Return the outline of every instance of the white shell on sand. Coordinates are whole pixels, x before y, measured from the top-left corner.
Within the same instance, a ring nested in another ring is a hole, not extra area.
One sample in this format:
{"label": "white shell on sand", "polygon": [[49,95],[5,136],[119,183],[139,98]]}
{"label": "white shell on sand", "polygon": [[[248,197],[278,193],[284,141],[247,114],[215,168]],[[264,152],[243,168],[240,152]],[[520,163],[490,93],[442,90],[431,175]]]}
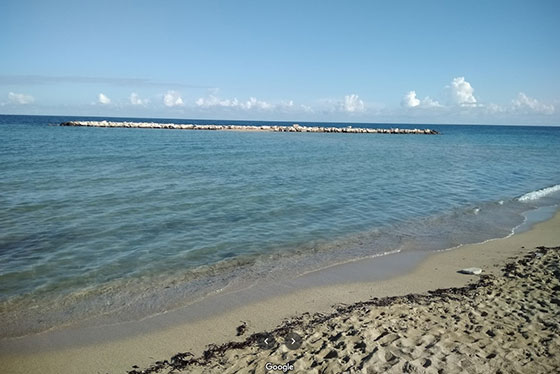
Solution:
{"label": "white shell on sand", "polygon": [[482,273],[482,269],[480,268],[475,267],[471,267],[469,268],[462,269],[458,272],[464,274],[472,274],[477,275]]}

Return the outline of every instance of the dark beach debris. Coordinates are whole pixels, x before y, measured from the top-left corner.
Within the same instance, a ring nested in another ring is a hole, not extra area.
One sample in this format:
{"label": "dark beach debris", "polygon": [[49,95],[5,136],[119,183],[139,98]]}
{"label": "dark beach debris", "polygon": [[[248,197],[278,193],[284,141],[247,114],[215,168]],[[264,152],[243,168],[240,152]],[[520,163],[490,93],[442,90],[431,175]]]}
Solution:
{"label": "dark beach debris", "polygon": [[377,341],[381,339],[390,333],[388,330],[384,330],[374,341]]}
{"label": "dark beach debris", "polygon": [[425,360],[424,358],[424,363],[421,365],[425,368],[429,368],[427,367],[431,366],[432,362],[430,359],[426,358]]}
{"label": "dark beach debris", "polygon": [[339,333],[333,336],[329,337],[328,341],[334,342],[338,340],[343,336],[342,332],[339,332]]}
{"label": "dark beach debris", "polygon": [[246,332],[247,328],[247,323],[245,321],[241,321],[242,324],[237,327],[236,330],[236,336],[240,336],[244,334]]}
{"label": "dark beach debris", "polygon": [[336,358],[338,357],[338,355],[337,351],[333,349],[334,350],[332,350],[323,357],[323,359],[327,359]]}
{"label": "dark beach debris", "polygon": [[[462,287],[443,288],[430,291],[426,294],[411,294],[403,296],[393,296],[378,298],[373,298],[369,300],[348,305],[337,305],[335,311],[331,313],[315,313],[308,321],[309,314],[300,315],[284,321],[280,326],[268,333],[274,336],[283,336],[294,330],[304,330],[324,323],[334,318],[347,315],[354,311],[364,309],[368,307],[384,307],[399,303],[404,303],[424,305],[434,302],[452,300],[459,300],[461,296],[468,296],[478,292],[487,287],[495,284],[496,278],[491,275],[481,275],[478,281]],[[232,341],[219,345],[209,344],[206,350],[197,358],[191,352],[178,353],[167,360],[157,361],[146,369],[139,369],[136,365],[132,366],[133,370],[126,372],[130,374],[148,374],[157,373],[167,369],[169,371],[179,371],[192,366],[207,366],[216,358],[221,357],[229,350],[243,349],[257,344],[259,338],[264,332],[251,334],[243,341]],[[548,247],[540,246],[534,251],[517,260],[506,264],[502,269],[504,276],[511,277],[526,278],[527,274],[519,271],[519,265],[528,265],[534,260],[551,251],[559,251],[560,247]],[[427,360],[423,366],[427,367],[431,365],[431,361]],[[377,338],[380,339],[390,332],[386,331]]]}

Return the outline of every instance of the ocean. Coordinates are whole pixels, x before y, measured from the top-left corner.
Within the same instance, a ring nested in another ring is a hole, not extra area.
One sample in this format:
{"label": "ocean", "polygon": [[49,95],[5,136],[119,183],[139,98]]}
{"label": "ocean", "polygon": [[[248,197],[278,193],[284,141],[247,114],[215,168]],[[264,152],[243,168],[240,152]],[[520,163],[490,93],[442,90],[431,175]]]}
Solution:
{"label": "ocean", "polygon": [[[87,321],[131,321],[179,307],[215,293],[238,289],[254,283],[274,282],[335,264],[399,252],[435,251],[506,236],[528,225],[527,219],[552,210],[560,203],[560,127],[514,126],[335,124],[331,126],[429,128],[439,131],[441,135],[414,135],[246,132],[67,127],[56,126],[63,121],[97,119],[93,117],[1,115],[0,120],[0,334],[2,338],[27,335]],[[163,119],[103,118],[109,120],[123,120],[207,124],[266,124],[262,122]],[[282,126],[293,123],[271,122]]]}

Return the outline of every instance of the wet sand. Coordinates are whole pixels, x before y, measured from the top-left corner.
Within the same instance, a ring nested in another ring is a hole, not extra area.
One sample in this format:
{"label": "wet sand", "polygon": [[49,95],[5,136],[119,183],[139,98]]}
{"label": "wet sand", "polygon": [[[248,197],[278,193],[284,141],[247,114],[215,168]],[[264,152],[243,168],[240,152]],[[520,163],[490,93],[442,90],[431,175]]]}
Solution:
{"label": "wet sand", "polygon": [[[157,361],[168,360],[178,352],[190,352],[205,366],[189,365],[184,372],[247,372],[268,362],[281,363],[293,361],[294,368],[300,372],[338,372],[350,367],[366,372],[390,371],[399,372],[414,371],[437,372],[437,368],[444,368],[445,372],[496,372],[499,368],[491,363],[494,358],[504,365],[502,371],[540,372],[559,364],[553,350],[558,351],[557,329],[560,325],[558,305],[551,302],[556,282],[550,275],[558,265],[557,250],[549,250],[519,267],[531,277],[505,277],[502,272],[505,263],[530,253],[537,246],[555,247],[560,243],[560,213],[551,220],[538,224],[529,231],[503,239],[463,247],[431,255],[406,274],[380,281],[307,288],[233,307],[213,316],[186,323],[171,318],[173,325],[162,324],[160,329],[152,328],[150,332],[121,338],[99,339],[95,344],[69,341],[63,348],[50,332],[31,339],[3,341],[0,346],[0,361],[6,373],[114,373],[145,369]],[[304,337],[304,344],[299,350],[289,351],[282,344],[275,350],[261,350],[254,345],[255,333],[276,330],[279,335],[289,329],[298,332]],[[483,268],[483,276],[462,275],[457,270],[473,266]],[[201,356],[207,345],[213,343],[219,346],[206,352],[207,360]],[[242,320],[247,327],[241,336],[236,336]],[[437,294],[426,292],[440,288],[454,288]],[[403,298],[379,299],[399,295],[420,294]],[[193,357],[185,356],[180,365],[187,363]]]}

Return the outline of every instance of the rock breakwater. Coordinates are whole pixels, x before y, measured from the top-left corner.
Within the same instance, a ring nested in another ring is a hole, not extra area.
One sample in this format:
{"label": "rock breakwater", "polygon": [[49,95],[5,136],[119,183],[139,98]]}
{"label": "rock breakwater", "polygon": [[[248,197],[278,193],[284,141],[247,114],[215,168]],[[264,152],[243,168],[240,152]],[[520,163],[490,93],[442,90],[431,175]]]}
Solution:
{"label": "rock breakwater", "polygon": [[262,125],[261,126],[247,125],[234,125],[194,124],[157,123],[151,122],[124,122],[102,121],[68,121],[60,123],[60,126],[94,127],[137,128],[164,129],[189,130],[211,130],[234,131],[257,131],[280,132],[303,132],[326,133],[368,133],[391,134],[411,134],[434,135],[438,134],[437,130],[427,129],[412,129],[390,128],[357,128],[349,126],[345,127],[302,126],[298,124],[294,124],[290,126]]}

